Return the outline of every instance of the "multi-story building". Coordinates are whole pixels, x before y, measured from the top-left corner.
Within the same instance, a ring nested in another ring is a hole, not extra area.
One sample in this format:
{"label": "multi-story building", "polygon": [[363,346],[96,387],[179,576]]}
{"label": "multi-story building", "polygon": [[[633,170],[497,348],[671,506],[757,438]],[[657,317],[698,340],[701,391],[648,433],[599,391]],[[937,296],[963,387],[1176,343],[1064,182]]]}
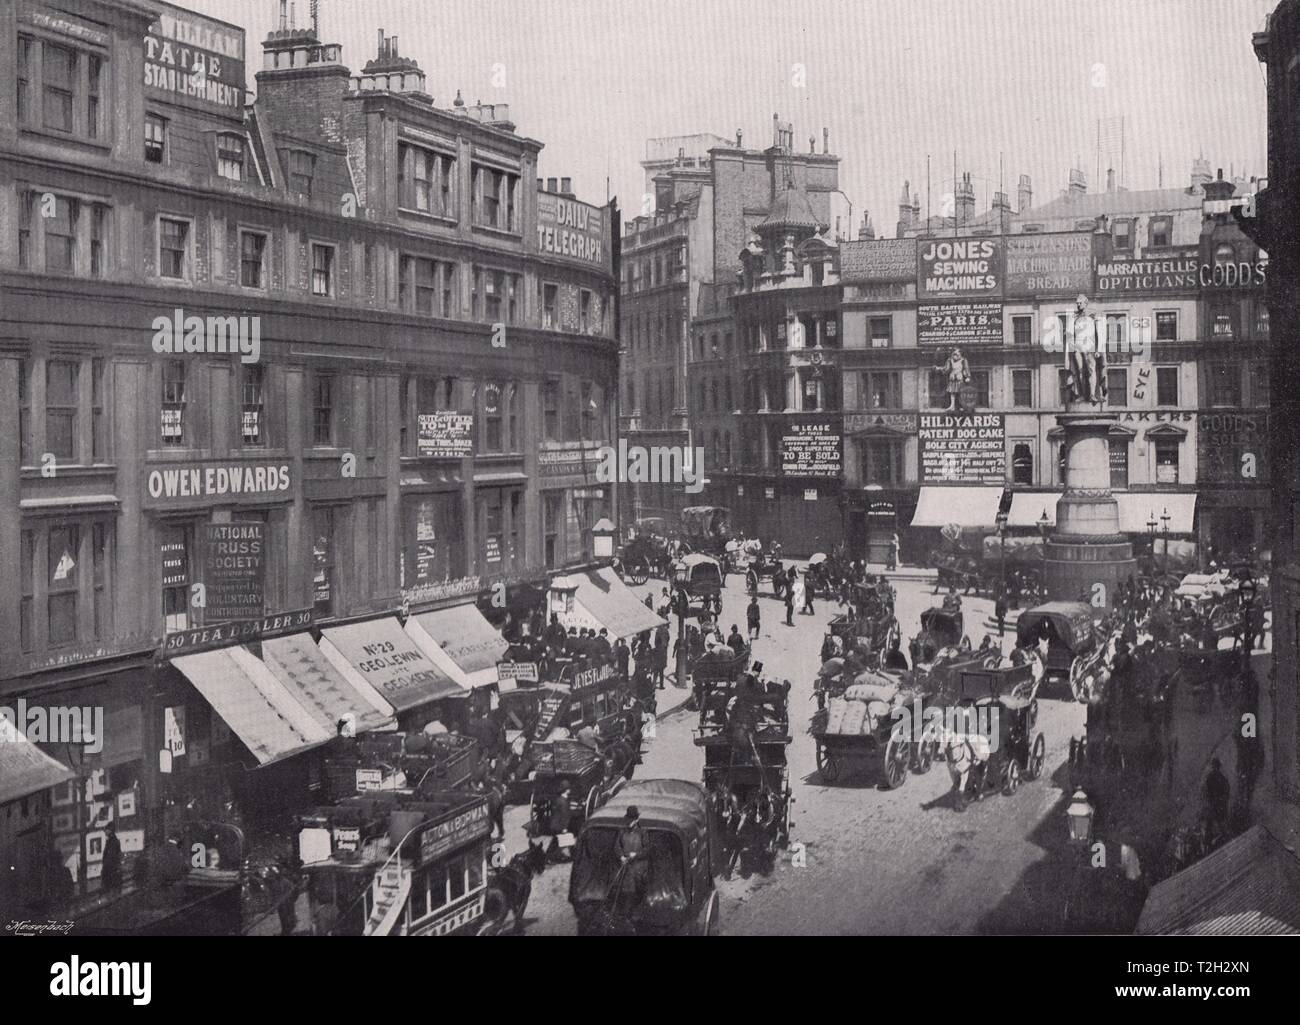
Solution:
{"label": "multi-story building", "polygon": [[[1202,470],[1208,449],[1226,452],[1228,434],[1243,440],[1254,419],[1224,420],[1223,405],[1243,396],[1267,396],[1267,371],[1243,343],[1267,328],[1242,290],[1214,288],[1214,262],[1257,263],[1244,238],[1225,239],[1227,228],[1201,209],[1214,189],[1206,163],[1200,161],[1187,188],[1130,192],[1116,187],[1112,174],[1106,192],[1088,193],[1083,172],[1072,171],[1070,187],[1057,199],[1034,208],[1030,183],[1021,177],[1019,212],[998,192],[988,212],[974,214],[972,188],[959,182],[955,215],[921,222],[918,203],[905,185],[897,239],[846,242],[841,248],[844,318],[846,532],[853,548],[879,560],[896,530],[902,536],[905,558],[917,558],[934,546],[935,531],[949,523],[974,529],[991,528],[1002,509],[1012,530],[1051,524],[1064,479],[1059,413],[1064,410],[1065,358],[1063,347],[1078,294],[1086,294],[1108,337],[1107,404],[1119,416],[1110,437],[1111,479],[1125,532],[1199,542],[1207,560],[1215,550],[1243,555],[1263,538],[1266,480],[1262,464],[1228,488],[1223,465]],[[965,408],[949,413],[947,360],[959,348],[971,376]],[[1202,402],[1207,375],[1214,375],[1214,397]]]}
{"label": "multi-story building", "polygon": [[[387,39],[358,75],[347,70],[338,47],[284,23],[263,42],[256,103],[248,102],[244,30],[164,3],[89,0],[75,9],[28,0],[0,10],[0,65],[14,70],[0,85],[0,394],[18,423],[0,445],[0,573],[13,584],[0,602],[0,696],[105,709],[104,749],[73,765],[96,798],[82,809],[78,785],[54,805],[58,848],[76,861],[79,834],[94,874],[95,832],[115,811],[125,850],[159,844],[185,806],[289,792],[277,782],[308,772],[291,756],[333,729],[256,714],[260,648],[229,643],[297,625],[321,673],[315,640],[364,621],[379,651],[390,651],[398,612],[420,613],[488,595],[513,602],[516,587],[591,556],[591,526],[614,513],[613,485],[596,483],[594,447],[613,437],[617,368],[614,314],[617,210],[583,204],[536,178],[540,143],[516,132],[504,105],[434,104],[418,65]],[[405,725],[417,726],[434,674],[399,649],[385,694]],[[243,557],[223,562],[222,535],[256,543]],[[248,630],[202,630],[238,619]]]}
{"label": "multi-story building", "polygon": [[[824,132],[820,154],[813,139],[808,153],[794,153],[793,128],[774,117],[773,144],[764,150],[745,149],[742,131],[733,142],[712,135],[650,140],[643,165],[647,178],[647,202],[653,196],[654,212],[628,221],[622,241],[621,337],[623,342],[621,427],[630,444],[705,447],[705,471],[711,480],[731,456],[711,449],[715,428],[719,445],[726,445],[727,429],[711,423],[700,436],[695,418],[713,416],[711,381],[706,382],[706,405],[695,406],[698,383],[688,383],[693,321],[700,315],[719,322],[719,345],[726,339],[718,298],[735,284],[752,231],[767,217],[789,179],[810,206],[819,224],[831,224],[832,197],[838,192],[838,157],[828,153],[829,135]],[[673,521],[682,507],[700,502],[700,496],[685,493],[679,483],[629,486],[623,511],[630,516],[663,516]]]}
{"label": "multi-story building", "polygon": [[1255,54],[1266,67],[1268,111],[1268,175],[1266,187],[1258,193],[1255,211],[1238,210],[1240,224],[1269,254],[1267,301],[1272,329],[1268,354],[1274,386],[1271,390],[1268,456],[1272,485],[1271,577],[1274,664],[1271,697],[1272,778],[1276,792],[1294,808],[1300,801],[1300,672],[1297,659],[1300,599],[1300,407],[1300,389],[1294,387],[1293,325],[1300,323],[1300,242],[1295,212],[1300,206],[1300,17],[1300,2],[1281,0],[1254,41]]}

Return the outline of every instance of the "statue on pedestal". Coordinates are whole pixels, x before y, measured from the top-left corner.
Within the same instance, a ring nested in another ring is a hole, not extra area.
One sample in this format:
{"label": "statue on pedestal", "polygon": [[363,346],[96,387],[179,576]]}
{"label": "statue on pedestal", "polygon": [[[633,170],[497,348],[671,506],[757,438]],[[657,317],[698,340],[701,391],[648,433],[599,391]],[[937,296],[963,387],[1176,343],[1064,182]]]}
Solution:
{"label": "statue on pedestal", "polygon": [[950,401],[949,411],[957,411],[959,403],[959,394],[963,385],[970,382],[970,372],[968,363],[958,348],[954,347],[945,363],[933,369],[947,374],[948,381],[947,390]]}
{"label": "statue on pedestal", "polygon": [[1082,294],[1077,297],[1072,333],[1067,345],[1067,387],[1071,401],[1104,405],[1107,395],[1106,370],[1106,343],[1104,322],[1088,313],[1088,298]]}

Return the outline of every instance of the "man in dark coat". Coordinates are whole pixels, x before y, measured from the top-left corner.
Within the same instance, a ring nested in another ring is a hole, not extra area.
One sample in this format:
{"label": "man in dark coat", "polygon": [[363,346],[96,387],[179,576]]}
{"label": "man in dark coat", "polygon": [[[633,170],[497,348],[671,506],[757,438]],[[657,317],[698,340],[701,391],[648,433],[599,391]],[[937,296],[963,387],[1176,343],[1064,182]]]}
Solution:
{"label": "man in dark coat", "polygon": [[615,640],[612,650],[612,653],[618,674],[624,677],[628,675],[630,657],[631,653],[625,640],[621,637]]}
{"label": "man in dark coat", "polygon": [[102,884],[105,889],[116,889],[120,887],[122,882],[122,853],[121,844],[114,825],[110,824],[107,828],[102,865]]}
{"label": "man in dark coat", "polygon": [[761,613],[759,604],[756,596],[753,596],[747,608],[747,627],[749,636],[751,640],[758,638],[760,630],[761,620]]}
{"label": "man in dark coat", "polygon": [[1211,760],[1210,770],[1203,785],[1203,794],[1209,819],[1212,825],[1221,830],[1227,824],[1230,801],[1230,784],[1221,767],[1221,762],[1217,756]]}
{"label": "man in dark coat", "polygon": [[786,586],[784,593],[784,601],[786,612],[786,626],[794,627],[793,619],[794,609],[794,596],[792,586]]}
{"label": "man in dark coat", "polygon": [[744,654],[747,647],[745,640],[738,630],[738,625],[733,624],[727,639],[727,644],[736,655]]}

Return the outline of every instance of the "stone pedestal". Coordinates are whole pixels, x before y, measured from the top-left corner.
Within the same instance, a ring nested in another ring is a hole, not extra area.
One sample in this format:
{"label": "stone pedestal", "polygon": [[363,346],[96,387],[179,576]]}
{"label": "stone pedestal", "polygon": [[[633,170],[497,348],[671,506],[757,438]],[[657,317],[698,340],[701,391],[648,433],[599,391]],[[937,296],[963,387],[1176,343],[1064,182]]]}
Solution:
{"label": "stone pedestal", "polygon": [[1137,574],[1131,543],[1119,530],[1118,504],[1109,489],[1109,430],[1118,419],[1113,413],[1071,411],[1058,417],[1058,422],[1065,432],[1065,491],[1057,506],[1056,526],[1045,547],[1045,584],[1050,600],[1087,601],[1100,611],[1114,606],[1117,586]]}

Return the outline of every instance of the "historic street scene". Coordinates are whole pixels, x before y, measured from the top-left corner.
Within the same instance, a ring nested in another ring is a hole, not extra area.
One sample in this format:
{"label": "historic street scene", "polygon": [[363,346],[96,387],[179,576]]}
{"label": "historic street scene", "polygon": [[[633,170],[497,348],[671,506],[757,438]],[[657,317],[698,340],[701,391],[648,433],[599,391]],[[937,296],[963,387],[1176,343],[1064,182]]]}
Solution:
{"label": "historic street scene", "polygon": [[8,933],[82,936],[1265,935],[1300,933],[1300,557],[1300,388],[1285,332],[1300,320],[1300,0],[1033,3],[720,1],[715,5],[362,0],[15,0],[0,9],[0,406],[10,411],[0,454],[0,819],[0,918]]}

